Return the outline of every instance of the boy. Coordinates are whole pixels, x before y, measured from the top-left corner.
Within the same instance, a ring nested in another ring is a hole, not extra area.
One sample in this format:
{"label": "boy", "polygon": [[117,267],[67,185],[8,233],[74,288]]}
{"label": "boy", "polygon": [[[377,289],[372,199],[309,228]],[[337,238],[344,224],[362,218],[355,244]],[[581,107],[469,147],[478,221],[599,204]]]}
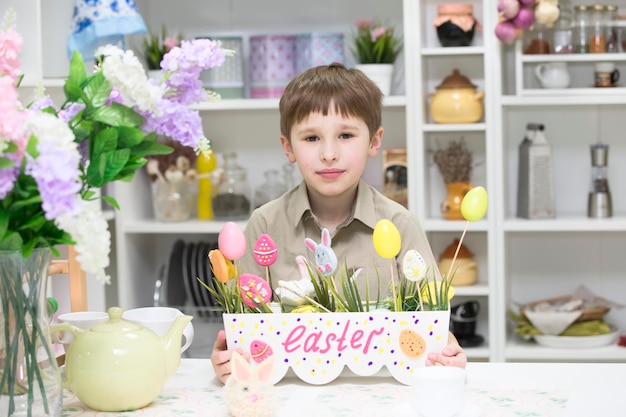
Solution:
{"label": "boy", "polygon": [[[422,255],[428,265],[436,265],[428,242],[416,218],[402,206],[389,199],[361,180],[367,158],[376,156],[382,144],[383,130],[381,116],[383,95],[376,85],[361,72],[336,63],[326,66],[315,67],[299,75],[290,82],[280,100],[280,139],[282,147],[290,163],[297,163],[303,179],[302,183],[279,198],[260,207],[252,213],[245,231],[247,248],[253,248],[259,235],[266,233],[274,240],[278,249],[278,260],[269,267],[270,280],[274,288],[279,280],[301,279],[295,256],[303,255],[313,260],[312,252],[305,246],[305,237],[320,243],[321,228],[329,229],[332,237],[332,248],[337,256],[340,271],[347,265],[350,271],[363,267],[359,279],[361,294],[365,294],[363,279],[368,279],[370,299],[376,299],[378,285],[377,270],[382,277],[389,269],[389,259],[384,259],[376,253],[372,240],[373,228],[380,219],[390,219],[401,233],[402,249],[395,259],[396,281],[400,275],[403,256],[408,249],[415,249]],[[428,365],[439,364],[465,367],[466,357],[455,338],[450,334],[448,346],[440,353],[431,353],[427,361]],[[224,382],[230,374],[230,358],[233,352],[227,350],[224,331],[218,334],[211,358],[216,375]],[[257,265],[250,249],[241,260],[239,270],[265,277],[265,268]],[[388,286],[380,284],[383,291]]]}

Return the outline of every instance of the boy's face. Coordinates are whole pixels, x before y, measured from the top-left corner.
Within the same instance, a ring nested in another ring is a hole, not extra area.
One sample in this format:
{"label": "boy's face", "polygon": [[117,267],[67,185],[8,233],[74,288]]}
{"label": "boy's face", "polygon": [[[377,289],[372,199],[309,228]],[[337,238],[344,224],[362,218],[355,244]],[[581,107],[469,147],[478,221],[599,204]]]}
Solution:
{"label": "boy's face", "polygon": [[367,158],[376,156],[382,143],[383,128],[379,128],[372,138],[365,122],[361,118],[344,117],[334,111],[332,105],[329,114],[325,116],[320,113],[312,113],[305,119],[291,127],[291,141],[281,135],[281,143],[290,163],[297,162],[302,176],[310,192],[323,196],[338,196],[353,190],[358,183],[364,170]]}

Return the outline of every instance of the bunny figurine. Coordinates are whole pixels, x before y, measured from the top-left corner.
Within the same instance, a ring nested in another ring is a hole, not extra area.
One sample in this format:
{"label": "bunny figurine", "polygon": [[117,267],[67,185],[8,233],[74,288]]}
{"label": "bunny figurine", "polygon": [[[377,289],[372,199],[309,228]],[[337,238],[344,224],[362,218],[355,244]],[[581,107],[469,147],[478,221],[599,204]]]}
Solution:
{"label": "bunny figurine", "polygon": [[319,244],[309,238],[305,238],[305,243],[308,248],[314,251],[317,269],[326,276],[330,276],[334,274],[337,268],[337,258],[334,252],[331,248],[331,239],[330,232],[324,227],[321,234],[321,243]]}
{"label": "bunny figurine", "polygon": [[231,417],[271,417],[275,415],[276,401],[274,386],[271,381],[274,367],[274,357],[270,356],[262,362],[257,367],[253,367],[239,354],[234,351],[231,360],[231,374],[224,387],[226,404]]}
{"label": "bunny figurine", "polygon": [[306,259],[301,255],[296,256],[296,262],[299,268],[301,278],[297,280],[286,281],[282,280],[278,280],[278,287],[275,292],[283,304],[289,306],[297,306],[305,304],[309,301],[305,297],[313,297],[315,293],[315,289],[311,280]]}

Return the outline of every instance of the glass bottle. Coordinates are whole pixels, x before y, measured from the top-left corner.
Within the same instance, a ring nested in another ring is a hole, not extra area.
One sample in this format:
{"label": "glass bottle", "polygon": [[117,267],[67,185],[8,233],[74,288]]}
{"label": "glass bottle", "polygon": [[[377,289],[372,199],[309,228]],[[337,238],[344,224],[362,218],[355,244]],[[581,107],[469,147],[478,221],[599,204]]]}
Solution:
{"label": "glass bottle", "polygon": [[591,176],[591,188],[588,199],[588,217],[597,218],[612,217],[612,209],[611,196],[609,188],[607,172],[608,168],[608,153],[609,149],[607,144],[596,143],[590,146],[591,154],[592,169]]}
{"label": "glass bottle", "polygon": [[547,26],[540,24],[535,24],[531,29],[524,31],[523,38],[523,54],[550,54],[552,50],[551,41],[552,43],[552,28],[548,28]]}
{"label": "glass bottle", "polygon": [[198,182],[197,207],[197,215],[198,219],[207,220],[212,220],[213,218],[212,198],[213,194],[212,185],[210,174],[217,166],[215,156],[212,151],[206,155],[203,152],[199,154],[196,160],[196,166],[199,177]]}
{"label": "glass bottle", "polygon": [[560,54],[569,54],[573,52],[573,41],[572,18],[572,10],[568,0],[561,0],[559,3],[559,17],[554,25],[553,36],[553,53]]}
{"label": "glass bottle", "polygon": [[279,181],[279,171],[275,169],[271,169],[264,172],[265,182],[255,190],[255,209],[266,203],[279,197],[287,190],[283,182]]}
{"label": "glass bottle", "polygon": [[606,53],[607,49],[606,38],[606,6],[600,5],[594,5],[591,9],[590,18],[591,16],[590,39],[589,45],[590,45],[590,53]]}
{"label": "glass bottle", "polygon": [[590,53],[590,47],[589,43],[591,34],[590,21],[590,12],[591,14],[590,6],[584,5],[579,5],[574,8],[574,21],[573,25],[574,33],[574,53]]}
{"label": "glass bottle", "polygon": [[243,220],[249,216],[251,207],[250,198],[250,190],[245,169],[240,166],[237,161],[237,154],[235,152],[224,154],[224,176],[218,186],[217,194],[212,201],[214,218],[220,219]]}
{"label": "glass bottle", "polygon": [[606,52],[611,53],[615,53],[619,52],[618,25],[618,10],[617,6],[613,5],[606,5]]}

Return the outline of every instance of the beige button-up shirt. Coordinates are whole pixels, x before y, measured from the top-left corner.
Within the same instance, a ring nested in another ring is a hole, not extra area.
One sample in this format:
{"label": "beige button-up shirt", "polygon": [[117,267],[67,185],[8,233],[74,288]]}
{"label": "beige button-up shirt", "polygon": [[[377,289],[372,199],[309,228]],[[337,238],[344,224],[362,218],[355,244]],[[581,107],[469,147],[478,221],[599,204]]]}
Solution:
{"label": "beige button-up shirt", "polygon": [[[358,278],[361,298],[365,298],[366,280],[369,291],[369,301],[375,301],[378,297],[378,291],[380,287],[380,299],[390,294],[390,280],[391,268],[394,267],[394,279],[397,285],[402,269],[402,259],[407,250],[414,249],[420,253],[429,267],[433,267],[439,279],[437,267],[429,244],[417,218],[404,207],[383,195],[371,186],[362,181],[358,185],[357,198],[351,215],[346,221],[339,225],[333,234],[331,246],[337,257],[339,267],[334,277],[339,278],[347,268],[351,273],[358,268],[364,268]],[[310,238],[319,244],[321,240],[321,228],[310,207],[306,186],[303,182],[279,198],[263,205],[252,213],[245,230],[247,249],[240,262],[240,272],[254,274],[265,278],[268,271],[272,287],[276,288],[278,280],[296,280],[301,278],[298,266],[295,260],[298,255],[303,255],[308,259],[311,267],[315,268],[314,252],[305,245],[305,238]],[[393,222],[401,236],[401,250],[395,259],[389,260],[378,255],[374,247],[372,237],[374,228],[380,219],[387,219]],[[268,268],[258,265],[254,259],[252,251],[259,236],[264,233],[270,236],[277,245],[277,261]]]}

